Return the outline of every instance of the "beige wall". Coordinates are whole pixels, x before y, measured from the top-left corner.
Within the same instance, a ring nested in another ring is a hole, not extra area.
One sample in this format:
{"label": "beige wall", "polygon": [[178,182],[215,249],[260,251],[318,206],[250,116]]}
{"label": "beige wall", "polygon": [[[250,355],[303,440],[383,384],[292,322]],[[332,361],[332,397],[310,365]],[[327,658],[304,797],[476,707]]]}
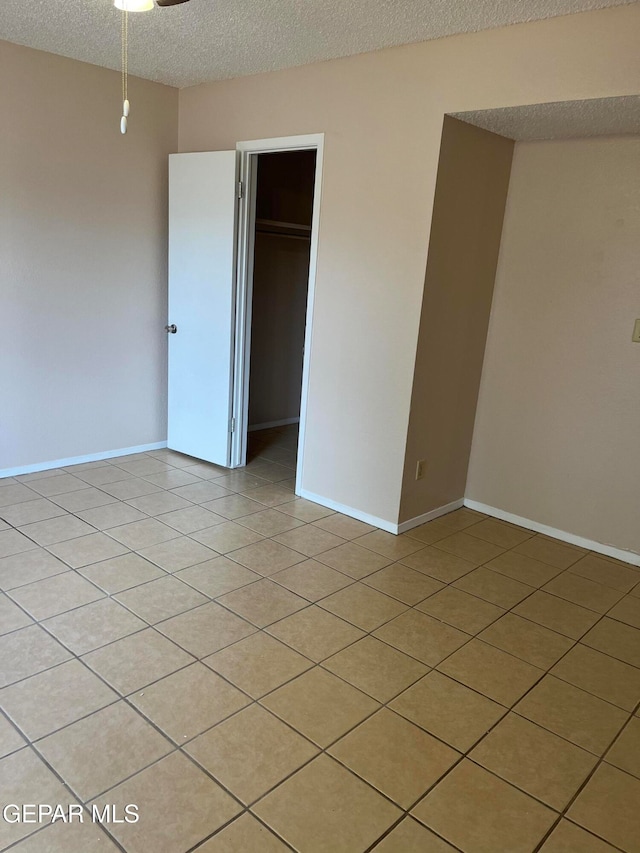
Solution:
{"label": "beige wall", "polygon": [[318,132],[326,134],[310,381],[304,484],[309,491],[389,522],[398,521],[415,360],[443,115],[447,112],[549,101],[630,94],[640,92],[640,62],[637,45],[640,28],[640,4],[632,5],[423,43],[279,72],[194,87],[180,92],[180,151],[232,149],[237,141]]}
{"label": "beige wall", "polygon": [[0,470],[166,440],[166,339],[162,329],[166,321],[166,155],[177,147],[177,90],[136,79],[129,81],[132,110],[129,135],[120,136],[120,79],[118,73],[0,41],[0,293],[2,312],[0,391]]}
{"label": "beige wall", "polygon": [[[400,516],[401,523],[461,499],[464,495],[484,352],[490,313],[514,143],[510,140],[446,116],[444,123],[431,229],[406,449]],[[426,476],[416,481],[417,460],[426,460]]]}
{"label": "beige wall", "polygon": [[469,498],[587,539],[640,553],[640,345],[631,342],[634,321],[640,314],[640,205],[640,137],[517,144],[515,153],[467,489]]}

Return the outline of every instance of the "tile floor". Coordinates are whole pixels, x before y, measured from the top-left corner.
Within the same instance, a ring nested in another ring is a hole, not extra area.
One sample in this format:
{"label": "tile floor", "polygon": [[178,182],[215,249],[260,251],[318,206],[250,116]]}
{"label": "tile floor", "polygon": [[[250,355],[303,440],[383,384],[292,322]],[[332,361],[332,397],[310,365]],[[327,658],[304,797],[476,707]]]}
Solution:
{"label": "tile floor", "polygon": [[308,853],[447,853],[598,853],[640,850],[640,570],[463,509],[397,537],[294,497],[295,432],[279,429],[254,436],[255,454],[244,472],[231,472],[165,450],[5,480],[0,483],[0,756],[0,787],[3,803],[92,804],[139,807],[139,823],[0,824],[0,849],[26,853],[187,853],[274,853],[291,849]]}

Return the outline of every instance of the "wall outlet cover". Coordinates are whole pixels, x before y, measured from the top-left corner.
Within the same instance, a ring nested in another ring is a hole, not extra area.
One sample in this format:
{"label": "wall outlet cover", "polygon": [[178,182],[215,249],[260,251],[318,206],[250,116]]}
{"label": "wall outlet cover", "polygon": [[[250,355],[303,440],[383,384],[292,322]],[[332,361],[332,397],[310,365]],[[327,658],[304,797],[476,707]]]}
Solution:
{"label": "wall outlet cover", "polygon": [[633,342],[640,343],[640,319],[636,319],[635,323],[632,340]]}

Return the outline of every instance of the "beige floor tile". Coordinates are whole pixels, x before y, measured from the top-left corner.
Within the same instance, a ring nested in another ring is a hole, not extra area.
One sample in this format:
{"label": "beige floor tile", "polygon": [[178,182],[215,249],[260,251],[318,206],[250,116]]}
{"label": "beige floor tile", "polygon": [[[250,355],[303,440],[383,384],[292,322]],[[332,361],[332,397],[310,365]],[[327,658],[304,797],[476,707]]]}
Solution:
{"label": "beige floor tile", "polygon": [[455,853],[455,848],[434,834],[412,818],[407,816],[380,842],[373,849],[373,853]]}
{"label": "beige floor tile", "polygon": [[622,710],[598,698],[552,676],[548,675],[518,703],[515,709],[517,713],[579,746],[597,755],[601,755],[617,735],[626,721],[628,715]]}
{"label": "beige floor tile", "polygon": [[9,590],[25,585],[68,571],[68,566],[43,549],[38,549],[0,559],[0,589]]}
{"label": "beige floor tile", "polygon": [[399,560],[419,550],[423,547],[421,543],[410,537],[405,535],[396,536],[381,530],[377,530],[360,537],[356,540],[356,544],[363,547],[380,554],[392,560]]}
{"label": "beige floor tile", "polygon": [[250,804],[271,789],[318,753],[318,749],[269,712],[256,705],[252,705],[194,740],[186,747],[186,751],[245,804]]}
{"label": "beige floor tile", "polygon": [[361,583],[355,583],[319,602],[320,606],[325,609],[353,624],[365,631],[371,631],[406,611],[407,607],[396,600]]}
{"label": "beige floor tile", "polygon": [[26,551],[32,550],[38,547],[35,543],[17,530],[9,529],[10,530],[0,531],[0,558],[8,557],[22,553]]}
{"label": "beige floor tile", "polygon": [[420,541],[425,545],[430,545],[450,536],[457,530],[445,521],[443,516],[407,531],[407,536]]}
{"label": "beige floor tile", "polygon": [[267,506],[278,506],[291,501],[294,496],[293,490],[280,484],[269,484],[264,486],[243,491],[243,493],[246,497],[259,502]]}
{"label": "beige floor tile", "polygon": [[187,665],[194,660],[191,656],[152,629],[147,629],[89,653],[83,659],[90,667],[116,689],[125,695],[153,682],[174,671]]}
{"label": "beige floor tile", "polygon": [[7,595],[0,593],[0,636],[32,624],[32,619],[15,604]]}
{"label": "beige floor tile", "polygon": [[15,601],[35,618],[41,620],[105,597],[104,593],[84,578],[75,572],[70,571],[12,590],[9,594]]}
{"label": "beige floor tile", "polygon": [[404,558],[399,562],[445,583],[450,583],[472,571],[476,567],[475,563],[433,547],[426,547]]}
{"label": "beige floor tile", "polygon": [[559,633],[577,640],[584,635],[600,618],[598,614],[579,605],[572,603],[543,591],[537,591],[515,607],[513,612]]}
{"label": "beige floor tile", "polygon": [[323,662],[322,666],[380,702],[385,703],[423,676],[428,670],[426,666],[373,637],[365,637]]}
{"label": "beige floor tile", "polygon": [[376,630],[375,636],[398,649],[430,666],[434,666],[470,640],[470,636],[423,613],[413,610],[408,610]]}
{"label": "beige floor tile", "polygon": [[139,823],[110,824],[111,832],[129,853],[174,853],[190,849],[240,812],[241,808],[228,794],[184,756],[176,752],[119,785],[95,801],[101,809],[106,803],[117,805],[121,814],[126,804],[137,804],[142,817]]}
{"label": "beige floor tile", "polygon": [[164,572],[156,566],[138,555],[133,553],[128,553],[123,555],[88,566],[79,570],[86,578],[109,594],[113,594],[128,589],[166,575]]}
{"label": "beige floor tile", "polygon": [[5,688],[0,693],[0,699],[7,714],[31,740],[35,740],[75,721],[115,701],[119,697],[78,660],[71,660]]}
{"label": "beige floor tile", "polygon": [[8,524],[16,527],[56,517],[64,516],[66,511],[51,501],[36,495],[36,499],[13,505],[5,506],[0,510],[0,517],[5,520]]}
{"label": "beige floor tile", "polygon": [[534,535],[532,531],[492,518],[487,518],[465,529],[468,534],[504,548],[512,548],[530,538]]}
{"label": "beige floor tile", "polygon": [[446,773],[460,757],[459,753],[441,742],[397,714],[383,708],[331,747],[329,753],[404,809],[408,808]]}
{"label": "beige floor tile", "polygon": [[310,559],[271,575],[272,580],[310,601],[317,601],[330,595],[335,592],[353,584],[353,579],[329,567]]}
{"label": "beige floor tile", "polygon": [[[295,471],[284,465],[271,461],[258,462],[257,460],[251,465],[251,471],[254,476],[270,482],[280,482],[291,478]],[[243,482],[235,489],[240,492],[243,487]]]}
{"label": "beige floor tile", "polygon": [[178,531],[152,518],[144,518],[143,520],[130,523],[108,529],[108,534],[128,548],[138,550],[179,537]]}
{"label": "beige floor tile", "polygon": [[398,563],[395,563],[368,576],[364,579],[364,583],[408,605],[414,605],[440,590],[443,584],[417,571]]}
{"label": "beige floor tile", "polygon": [[105,484],[100,484],[100,489],[121,500],[126,500],[159,491],[161,488],[143,479],[135,477],[123,471],[122,474],[127,478]]}
{"label": "beige floor tile", "polygon": [[207,602],[207,598],[182,581],[172,576],[165,576],[116,595],[116,599],[151,625],[191,609]]}
{"label": "beige floor tile", "polygon": [[200,663],[196,663],[174,673],[130,696],[130,701],[154,723],[180,745],[210,728],[248,704],[249,700],[238,690]]}
{"label": "beige floor tile", "polygon": [[540,853],[615,853],[617,849],[563,818],[540,849]]}
{"label": "beige floor tile", "polygon": [[570,819],[622,849],[631,853],[638,849],[638,842],[640,838],[640,811],[637,806],[640,801],[640,780],[618,769],[605,764],[601,764],[566,814]]}
{"label": "beige floor tile", "polygon": [[23,679],[70,659],[71,654],[38,625],[33,624],[0,637],[0,659],[2,663],[0,671],[0,688]]}
{"label": "beige floor tile", "polygon": [[38,742],[37,749],[83,802],[97,796],[172,751],[174,747],[138,714],[124,702],[120,701],[85,718]]}
{"label": "beige floor tile", "polygon": [[128,524],[145,520],[145,514],[131,506],[120,501],[115,501],[113,498],[114,502],[101,506],[84,510],[78,513],[79,517],[90,524],[98,530],[107,530],[111,528],[121,527]]}
{"label": "beige floor tile", "polygon": [[459,590],[452,586],[448,586],[417,605],[417,609],[432,616],[469,634],[476,634],[500,617],[505,612],[502,608]]}
{"label": "beige floor tile", "polygon": [[30,483],[30,488],[37,492],[41,495],[47,497],[58,495],[86,488],[85,481],[69,474],[56,475],[58,476],[45,477],[37,480]]}
{"label": "beige floor tile", "polygon": [[606,762],[613,765],[626,772],[640,778],[640,718],[632,717],[604,758]]}
{"label": "beige floor tile", "polygon": [[238,549],[229,554],[230,558],[244,566],[264,576],[269,576],[286,568],[304,561],[303,555],[277,542],[269,540],[263,540]]}
{"label": "beige floor tile", "polygon": [[103,533],[95,533],[50,546],[49,550],[72,568],[76,569],[126,553],[128,549],[120,543]]}
{"label": "beige floor tile", "polygon": [[401,816],[402,812],[330,758],[324,755],[317,758],[282,784],[254,807],[255,813],[296,849],[311,853],[323,853],[327,851],[364,851],[390,826]]}
{"label": "beige floor tile", "polygon": [[342,538],[342,539],[349,540],[359,537],[375,530],[373,526],[345,515],[339,513],[335,513],[314,522],[313,525]]}
{"label": "beige floor tile", "polygon": [[13,849],[14,853],[117,853],[119,849],[115,844],[98,825],[89,822],[92,814],[86,809],[84,815],[84,823],[79,823],[76,817],[71,823],[64,823],[59,820],[49,827],[30,836]]}
{"label": "beige floor tile", "polygon": [[273,536],[303,525],[303,522],[296,519],[291,516],[274,509],[268,509],[253,513],[241,518],[238,523],[258,533],[263,536]]}
{"label": "beige floor tile", "polygon": [[95,532],[93,527],[75,516],[68,514],[22,526],[20,531],[41,546],[45,546],[75,538]]}
{"label": "beige floor tile", "polygon": [[552,670],[552,673],[559,678],[626,710],[632,711],[640,700],[640,670],[589,647],[578,643]]}
{"label": "beige floor tile", "polygon": [[455,531],[466,529],[471,526],[476,524],[488,517],[484,514],[466,507],[462,507],[445,514],[439,517],[441,521]]}
{"label": "beige floor tile", "polygon": [[193,534],[193,538],[212,549],[222,554],[237,550],[260,541],[262,536],[233,521],[224,521],[223,523]]}
{"label": "beige floor tile", "polygon": [[487,563],[487,568],[532,587],[539,588],[562,572],[563,570],[514,551],[507,551]]}
{"label": "beige floor tile", "polygon": [[205,463],[192,458],[189,465],[180,466],[184,473],[192,474],[200,480],[214,480],[227,474],[229,469],[210,463]]}
{"label": "beige floor tile", "polygon": [[526,720],[511,712],[471,751],[469,758],[559,812],[565,808],[596,764],[596,757],[550,732]]}
{"label": "beige floor tile", "polygon": [[145,495],[129,499],[127,503],[149,516],[157,516],[162,514],[191,508],[194,505],[189,501],[169,491],[160,491]]}
{"label": "beige floor tile", "polygon": [[376,553],[353,542],[348,542],[346,544],[322,553],[318,557],[319,561],[355,579],[361,579],[390,564],[393,560],[380,554]]}
{"label": "beige floor tile", "polygon": [[262,579],[254,583],[224,595],[218,599],[219,603],[231,610],[258,627],[262,628],[296,612],[309,605],[308,601],[267,579]]}
{"label": "beige floor tile", "polygon": [[629,592],[640,580],[640,570],[619,564],[593,554],[588,554],[570,567],[571,572],[622,592]]}
{"label": "beige floor tile", "polygon": [[79,470],[79,466],[73,466],[77,471],[78,478],[83,480],[87,484],[94,486],[99,486],[101,489],[109,484],[121,481],[127,479],[132,479],[132,475],[114,465],[109,464],[96,468]]}
{"label": "beige floor tile", "polygon": [[341,619],[316,606],[312,605],[268,627],[268,633],[285,643],[308,658],[317,662],[321,661],[362,637],[363,632]]}
{"label": "beige floor tile", "polygon": [[255,632],[255,627],[214,602],[174,617],[157,625],[158,630],[195,656],[200,658],[213,653]]}
{"label": "beige floor tile", "polygon": [[186,535],[203,530],[224,522],[224,518],[200,506],[193,505],[186,508],[176,510],[157,516],[157,520],[173,528],[180,533]]}
{"label": "beige floor tile", "polygon": [[321,668],[316,667],[278,689],[261,700],[262,704],[313,742],[324,748],[355,726],[378,708],[379,704],[358,690]]}
{"label": "beige floor tile", "polygon": [[155,545],[140,550],[140,554],[166,571],[174,572],[213,559],[219,555],[213,550],[189,537],[183,536]]}
{"label": "beige floor tile", "polygon": [[298,528],[279,535],[275,537],[276,541],[308,557],[314,557],[321,553],[345,544],[345,539],[311,525],[305,525]]}
{"label": "beige floor tile", "polygon": [[199,482],[201,478],[185,471],[173,469],[145,475],[144,479],[164,489],[171,489],[193,484]]}
{"label": "beige floor tile", "polygon": [[609,617],[618,621],[625,623],[634,627],[640,629],[640,598],[629,595],[627,595],[607,613]]}
{"label": "beige floor tile", "polygon": [[234,471],[215,479],[215,483],[235,493],[266,485],[271,481],[264,477],[244,472]]}
{"label": "beige floor tile", "polygon": [[214,598],[258,580],[262,576],[241,566],[225,557],[221,556],[187,568],[176,573],[176,577],[208,596]]}
{"label": "beige floor tile", "polygon": [[[31,749],[24,749],[0,760],[0,785],[2,789],[3,808],[6,804],[48,804],[67,803],[69,798],[68,791],[43,762]],[[39,828],[37,824],[11,823],[3,819],[0,823],[0,849],[6,850],[8,846],[30,835]]]}
{"label": "beige floor tile", "polygon": [[24,485],[14,482],[6,484],[0,484],[0,507],[9,506],[28,501],[38,499],[41,495]]}
{"label": "beige floor tile", "polygon": [[261,697],[310,668],[313,664],[292,649],[266,634],[260,631],[204,659],[205,663],[255,699]]}
{"label": "beige floor tile", "polygon": [[255,512],[264,511],[264,505],[243,496],[233,494],[226,497],[216,499],[201,505],[206,509],[227,519],[237,519]]}
{"label": "beige floor tile", "polygon": [[46,620],[43,625],[76,655],[81,655],[136,632],[146,627],[144,622],[111,599],[102,600],[86,605]]}
{"label": "beige floor tile", "polygon": [[507,613],[482,632],[478,637],[483,641],[543,669],[547,669],[559,660],[573,645],[573,641],[544,627],[511,613]]}
{"label": "beige floor tile", "polygon": [[544,671],[479,640],[474,639],[439,665],[438,669],[444,673],[505,706],[511,706],[542,677]]}
{"label": "beige floor tile", "polygon": [[286,513],[304,522],[309,523],[333,515],[334,511],[315,503],[302,499],[297,498],[279,505],[278,506],[279,511]]}
{"label": "beige floor tile", "polygon": [[240,853],[252,851],[259,851],[259,853],[286,853],[291,849],[286,846],[268,829],[264,826],[254,817],[250,813],[246,812],[202,846],[198,848],[197,853]]}
{"label": "beige floor tile", "polygon": [[147,456],[139,456],[135,453],[135,458],[130,458],[129,462],[118,459],[117,466],[136,477],[162,472],[170,470],[169,466],[161,460]]}
{"label": "beige floor tile", "polygon": [[567,571],[553,579],[544,586],[543,590],[573,603],[602,614],[608,610],[623,597],[623,593],[608,587]]}
{"label": "beige floor tile", "polygon": [[26,742],[9,721],[4,716],[0,716],[0,759],[24,747]]}
{"label": "beige floor tile", "polygon": [[413,815],[461,849],[475,853],[495,853],[502,850],[511,853],[531,853],[557,818],[555,813],[505,782],[467,760],[463,760],[413,810]]}
{"label": "beige floor tile", "polygon": [[584,550],[568,544],[557,541],[541,535],[536,535],[516,547],[517,552],[559,568],[564,569],[576,562],[587,553]]}
{"label": "beige floor tile", "polygon": [[465,752],[485,734],[508,711],[504,707],[436,671],[432,671],[390,703],[391,708],[460,751]]}
{"label": "beige floor tile", "polygon": [[610,655],[633,666],[640,668],[640,630],[620,622],[605,617],[592,628],[585,636],[582,641],[584,644]]}
{"label": "beige floor tile", "polygon": [[468,533],[462,532],[458,532],[444,539],[438,541],[435,547],[445,551],[451,553],[477,565],[482,564],[496,557],[506,549],[502,547],[469,535]]}
{"label": "beige floor tile", "polygon": [[493,571],[485,567],[480,567],[456,581],[453,586],[503,608],[508,609],[516,605],[534,591],[532,587]]}
{"label": "beige floor tile", "polygon": [[78,491],[74,491],[64,494],[52,496],[51,500],[67,511],[80,515],[80,514],[93,508],[100,508],[104,506],[119,503],[118,499],[97,488],[90,487]]}

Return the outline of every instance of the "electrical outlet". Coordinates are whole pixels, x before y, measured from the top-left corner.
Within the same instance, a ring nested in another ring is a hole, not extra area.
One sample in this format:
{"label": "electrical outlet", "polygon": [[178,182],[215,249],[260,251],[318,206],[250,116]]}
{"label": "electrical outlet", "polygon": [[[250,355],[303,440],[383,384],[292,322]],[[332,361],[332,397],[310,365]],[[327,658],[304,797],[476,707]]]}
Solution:
{"label": "electrical outlet", "polygon": [[427,466],[427,460],[418,460],[416,467],[416,475],[414,479],[419,480],[423,478],[426,472]]}
{"label": "electrical outlet", "polygon": [[632,339],[633,342],[640,343],[640,319],[636,319]]}

